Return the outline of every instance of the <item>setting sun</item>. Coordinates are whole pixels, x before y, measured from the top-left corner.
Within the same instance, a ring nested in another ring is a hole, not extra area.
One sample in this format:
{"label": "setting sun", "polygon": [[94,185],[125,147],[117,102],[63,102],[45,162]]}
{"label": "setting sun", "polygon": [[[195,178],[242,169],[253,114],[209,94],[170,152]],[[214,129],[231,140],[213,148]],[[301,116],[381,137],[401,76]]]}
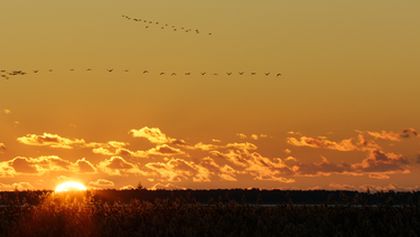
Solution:
{"label": "setting sun", "polygon": [[55,191],[57,193],[67,192],[82,191],[86,191],[87,189],[85,185],[79,182],[73,181],[69,181],[62,183],[56,186]]}

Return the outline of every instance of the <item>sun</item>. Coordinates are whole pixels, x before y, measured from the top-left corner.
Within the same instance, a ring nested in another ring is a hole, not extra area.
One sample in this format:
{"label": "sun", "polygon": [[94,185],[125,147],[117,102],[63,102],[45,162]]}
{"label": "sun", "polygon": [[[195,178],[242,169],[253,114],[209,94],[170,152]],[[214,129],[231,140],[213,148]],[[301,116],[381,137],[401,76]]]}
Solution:
{"label": "sun", "polygon": [[87,189],[87,187],[83,184],[79,182],[75,181],[66,181],[68,182],[64,182],[56,186],[55,191],[56,193],[71,192],[75,192],[86,191]]}

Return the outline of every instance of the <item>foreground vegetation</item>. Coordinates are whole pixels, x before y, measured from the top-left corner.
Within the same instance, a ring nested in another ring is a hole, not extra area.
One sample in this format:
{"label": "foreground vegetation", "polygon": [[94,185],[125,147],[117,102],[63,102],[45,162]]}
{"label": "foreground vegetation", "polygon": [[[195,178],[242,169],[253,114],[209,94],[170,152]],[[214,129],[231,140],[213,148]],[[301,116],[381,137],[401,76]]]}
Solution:
{"label": "foreground vegetation", "polygon": [[[239,202],[235,200],[227,200],[208,202],[201,202],[175,195],[162,199],[158,192],[142,191],[119,192],[110,190],[84,194],[57,194],[46,192],[0,193],[0,236],[110,236],[114,237],[123,236],[189,236],[193,237],[202,236],[420,236],[420,208],[415,199],[417,194],[412,193],[407,196],[412,202],[403,205],[392,203],[392,199],[378,205],[357,205],[346,197],[348,204],[342,203],[338,205],[326,204],[291,204],[269,205],[262,203]],[[158,198],[148,198],[144,200],[134,197],[141,192],[160,197]],[[170,190],[162,193],[171,194]],[[388,196],[396,196],[395,192]],[[305,193],[310,196],[310,192]]]}

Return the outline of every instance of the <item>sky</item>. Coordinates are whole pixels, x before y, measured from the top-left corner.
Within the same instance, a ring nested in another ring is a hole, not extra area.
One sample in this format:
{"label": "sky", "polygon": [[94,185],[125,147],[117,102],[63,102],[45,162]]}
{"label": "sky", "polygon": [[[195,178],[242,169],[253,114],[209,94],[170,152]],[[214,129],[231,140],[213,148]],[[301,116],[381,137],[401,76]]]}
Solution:
{"label": "sky", "polygon": [[[141,183],[146,188],[231,188],[304,189],[418,189],[420,185],[420,105],[418,97],[420,72],[420,2],[415,0],[315,1],[268,0],[262,2],[246,0],[215,1],[138,1],[91,0],[57,1],[48,0],[34,1],[0,1],[0,74],[6,77],[0,77],[0,190],[29,189],[52,189],[62,181],[79,180],[91,188],[131,188]],[[8,75],[14,71],[22,71],[26,75]],[[146,24],[132,19],[147,20]]]}

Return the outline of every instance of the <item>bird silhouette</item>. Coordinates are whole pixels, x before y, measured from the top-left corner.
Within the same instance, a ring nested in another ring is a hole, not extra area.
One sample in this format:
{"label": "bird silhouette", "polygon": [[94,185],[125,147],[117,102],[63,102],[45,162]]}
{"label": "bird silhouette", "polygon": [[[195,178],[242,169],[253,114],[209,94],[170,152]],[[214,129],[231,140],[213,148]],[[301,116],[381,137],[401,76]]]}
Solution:
{"label": "bird silhouette", "polygon": [[233,75],[232,74],[232,72],[227,72],[226,74],[229,76]]}
{"label": "bird silhouette", "polygon": [[161,72],[160,75],[165,75],[165,72]]}
{"label": "bird silhouette", "polygon": [[245,72],[239,72],[239,75],[244,75]]}
{"label": "bird silhouette", "polygon": [[270,72],[266,72],[265,75],[268,76],[271,74]]}
{"label": "bird silhouette", "polygon": [[206,72],[202,72],[201,75],[203,76],[207,74]]}
{"label": "bird silhouette", "polygon": [[172,73],[171,76],[176,76],[177,74],[176,73]]}
{"label": "bird silhouette", "polygon": [[281,73],[277,73],[276,76],[279,77],[283,75]]}
{"label": "bird silhouette", "polygon": [[150,73],[148,72],[150,71],[146,70],[142,72],[144,73],[142,74],[145,74]]}
{"label": "bird silhouette", "polygon": [[255,76],[256,74],[256,72],[252,72],[251,75]]}
{"label": "bird silhouette", "polygon": [[38,73],[40,71],[38,70],[33,70],[34,73]]}
{"label": "bird silhouette", "polygon": [[89,68],[85,70],[89,72],[93,70]]}
{"label": "bird silhouette", "polygon": [[184,74],[188,76],[192,74],[190,72],[187,72]]}
{"label": "bird silhouette", "polygon": [[113,72],[114,69],[107,69],[108,72]]}

